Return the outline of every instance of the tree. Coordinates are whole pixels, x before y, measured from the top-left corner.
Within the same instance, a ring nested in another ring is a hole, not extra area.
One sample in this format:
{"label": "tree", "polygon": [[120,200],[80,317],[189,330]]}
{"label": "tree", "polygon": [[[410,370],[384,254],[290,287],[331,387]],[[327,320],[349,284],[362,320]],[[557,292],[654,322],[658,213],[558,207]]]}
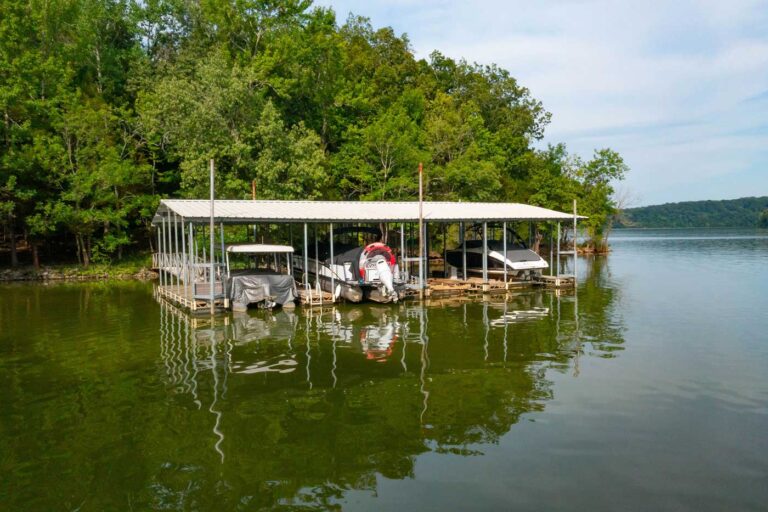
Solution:
{"label": "tree", "polygon": [[761,212],[761,213],[758,220],[758,227],[763,228],[768,228],[768,207]]}
{"label": "tree", "polygon": [[592,160],[577,166],[575,173],[575,178],[579,185],[579,209],[581,214],[590,217],[581,223],[587,228],[588,242],[591,249],[602,253],[606,248],[608,234],[615,216],[618,212],[616,201],[613,197],[614,191],[612,182],[623,180],[629,168],[620,155],[615,151],[608,149],[595,150]]}

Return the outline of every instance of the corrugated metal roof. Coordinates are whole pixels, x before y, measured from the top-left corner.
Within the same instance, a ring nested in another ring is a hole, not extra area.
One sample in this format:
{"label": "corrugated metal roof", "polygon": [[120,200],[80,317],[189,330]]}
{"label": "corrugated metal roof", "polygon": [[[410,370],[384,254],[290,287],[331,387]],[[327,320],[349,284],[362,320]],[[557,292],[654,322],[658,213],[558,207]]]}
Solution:
{"label": "corrugated metal roof", "polygon": [[[216,200],[214,206],[215,219],[217,223],[296,222],[417,222],[419,217],[419,203],[415,201],[406,202],[370,201],[298,201],[276,200]],[[517,203],[441,202],[423,202],[423,216],[426,221],[433,222],[483,221],[554,220],[564,221],[573,219],[573,213],[565,213],[529,205]],[[154,225],[173,213],[184,218],[186,222],[200,223],[209,222],[210,200],[186,200],[168,199],[162,200],[153,220]]]}

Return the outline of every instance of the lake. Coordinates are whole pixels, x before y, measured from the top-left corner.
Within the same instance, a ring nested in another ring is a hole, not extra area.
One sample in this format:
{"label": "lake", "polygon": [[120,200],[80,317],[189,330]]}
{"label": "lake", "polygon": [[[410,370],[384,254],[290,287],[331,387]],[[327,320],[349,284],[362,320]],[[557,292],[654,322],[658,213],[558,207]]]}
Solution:
{"label": "lake", "polygon": [[614,232],[610,257],[580,258],[578,293],[533,290],[477,301],[406,302],[396,305],[341,306],[323,311],[252,311],[211,320],[191,317],[153,299],[153,285],[138,282],[0,286],[0,510],[258,510],[262,509],[427,510],[766,510],[768,506],[768,232],[753,230],[623,230]]}

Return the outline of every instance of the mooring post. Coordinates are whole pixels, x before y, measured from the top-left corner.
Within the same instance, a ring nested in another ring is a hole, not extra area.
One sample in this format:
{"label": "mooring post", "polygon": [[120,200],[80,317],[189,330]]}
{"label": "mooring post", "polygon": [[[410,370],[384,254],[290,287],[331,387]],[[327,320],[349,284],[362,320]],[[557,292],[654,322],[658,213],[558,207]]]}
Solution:
{"label": "mooring post", "polygon": [[482,239],[483,253],[482,269],[483,277],[483,284],[486,285],[488,284],[488,260],[487,262],[488,255],[487,232],[487,222],[483,222],[483,241]]}

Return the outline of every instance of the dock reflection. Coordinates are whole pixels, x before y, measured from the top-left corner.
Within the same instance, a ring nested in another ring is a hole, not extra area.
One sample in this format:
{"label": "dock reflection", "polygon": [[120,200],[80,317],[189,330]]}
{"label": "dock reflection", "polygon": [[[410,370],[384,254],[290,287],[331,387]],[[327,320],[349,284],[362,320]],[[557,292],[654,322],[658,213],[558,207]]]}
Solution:
{"label": "dock reflection", "polygon": [[[375,490],[377,473],[394,479],[412,476],[417,455],[430,451],[463,455],[478,455],[480,444],[499,441],[526,414],[542,410],[554,394],[547,370],[578,374],[578,359],[586,343],[592,352],[615,354],[622,344],[621,329],[602,325],[600,340],[580,331],[578,303],[575,296],[536,291],[479,302],[436,301],[382,306],[349,306],[291,311],[257,311],[213,319],[191,317],[166,303],[161,302],[160,369],[183,423],[178,429],[195,433],[221,467],[218,477],[206,476],[195,485],[236,504],[246,494],[260,507],[310,502],[318,506],[330,506],[344,493],[338,489]],[[261,482],[242,482],[237,475],[247,469],[249,475],[264,475]],[[262,488],[269,481],[269,493]]]}

